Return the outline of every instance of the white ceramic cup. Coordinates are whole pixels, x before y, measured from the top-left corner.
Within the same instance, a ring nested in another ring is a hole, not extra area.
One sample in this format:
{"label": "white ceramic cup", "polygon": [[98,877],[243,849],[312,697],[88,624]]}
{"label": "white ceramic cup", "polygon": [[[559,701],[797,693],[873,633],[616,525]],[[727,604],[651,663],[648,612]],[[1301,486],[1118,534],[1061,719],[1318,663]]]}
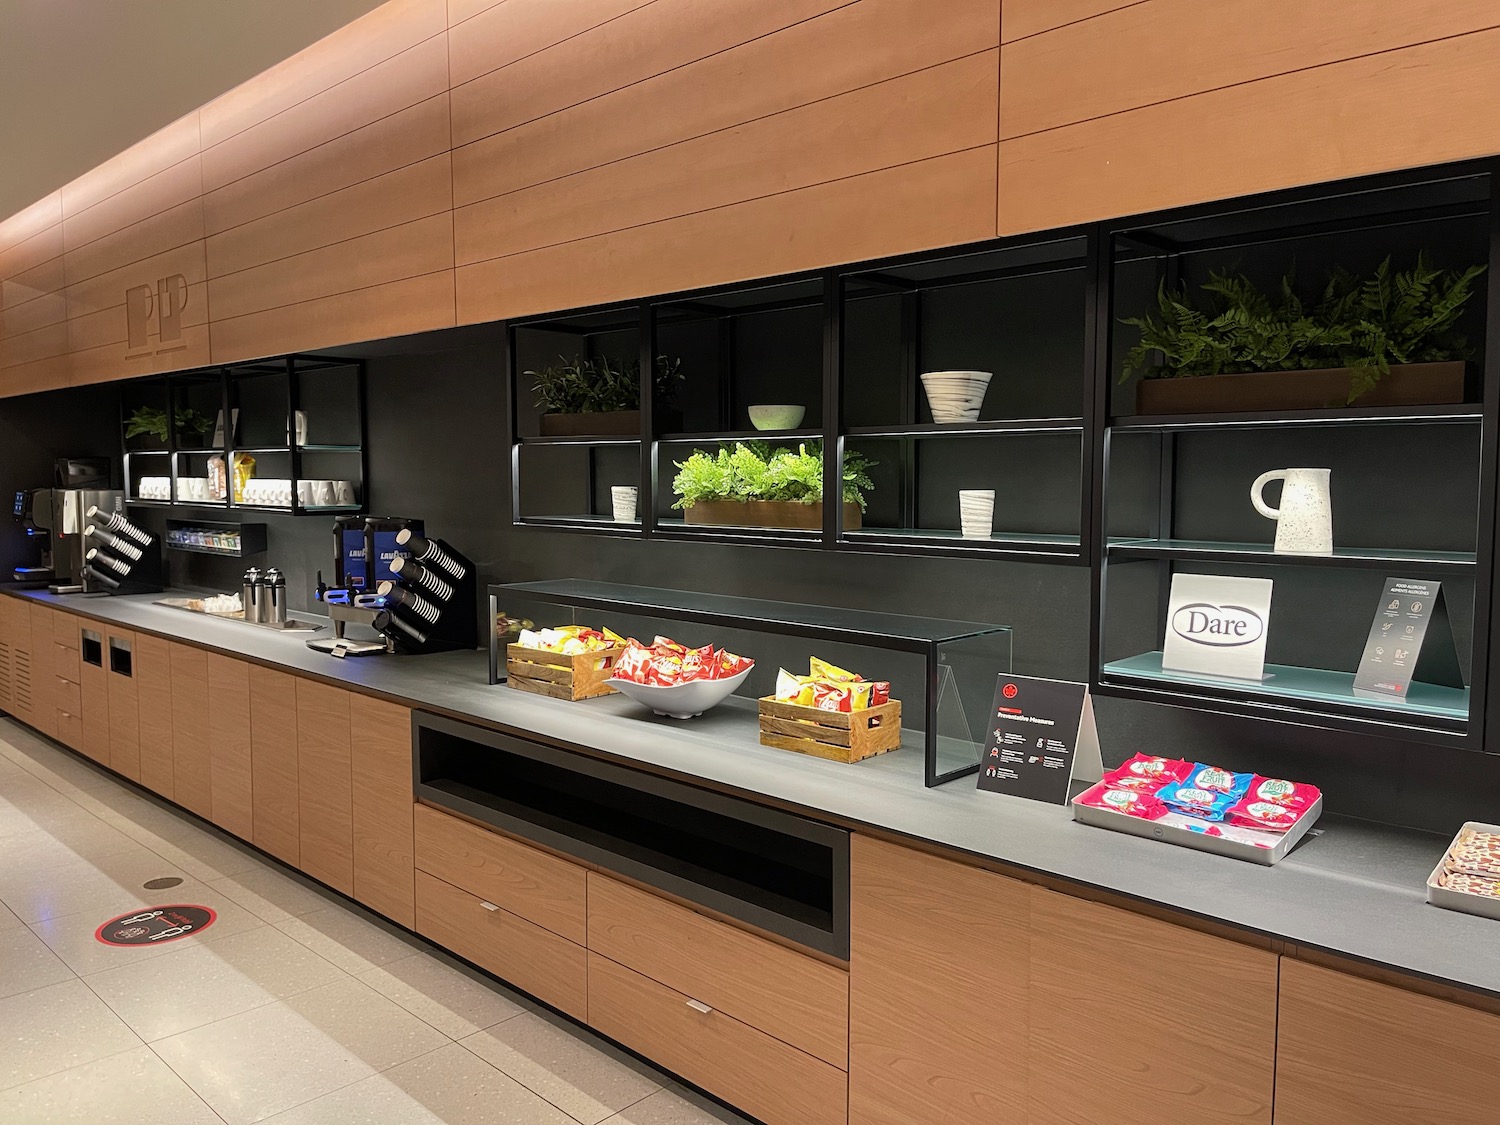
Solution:
{"label": "white ceramic cup", "polygon": [[310,482],[313,486],[313,504],[317,506],[328,506],[335,503],[335,495],[334,482],[330,480],[315,480]]}
{"label": "white ceramic cup", "polygon": [[634,522],[637,517],[638,488],[634,486],[611,486],[611,494],[613,517],[616,522]]}
{"label": "white ceramic cup", "polygon": [[334,502],[341,505],[352,505],[356,503],[354,482],[350,480],[336,480],[331,482],[334,489]]}
{"label": "white ceramic cup", "polygon": [[315,494],[314,481],[304,479],[297,482],[297,493],[299,502],[304,506],[313,504]]}
{"label": "white ceramic cup", "polygon": [[960,523],[963,537],[970,539],[988,539],[992,537],[994,512],[995,490],[959,490]]}

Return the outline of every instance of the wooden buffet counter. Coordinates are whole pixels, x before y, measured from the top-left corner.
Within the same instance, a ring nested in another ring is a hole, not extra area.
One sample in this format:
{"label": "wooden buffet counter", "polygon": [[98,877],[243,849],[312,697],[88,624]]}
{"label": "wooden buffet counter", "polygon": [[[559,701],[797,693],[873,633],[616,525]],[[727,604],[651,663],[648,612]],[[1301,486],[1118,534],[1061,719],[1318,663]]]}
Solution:
{"label": "wooden buffet counter", "polygon": [[[854,768],[782,754],[727,735],[734,713],[683,727],[645,719],[619,699],[572,705],[487,686],[481,654],[339,662],[306,650],[303,641],[153,606],[148,598],[68,598],[26,594],[0,597],[0,709],[565,1012],[772,1125],[989,1125],[1008,1122],[1257,1122],[1296,1125],[1500,1122],[1491,1074],[1500,1051],[1500,965],[1492,923],[1424,905],[1417,873],[1435,862],[1444,840],[1328,819],[1325,834],[1271,870],[1075,826],[1064,811],[977,793],[961,783],[927,791],[902,751]],[[847,838],[830,923],[848,959],[794,940],[604,858],[430,804],[412,748],[424,722],[524,746],[602,776],[623,768],[676,799],[807,823]]]}

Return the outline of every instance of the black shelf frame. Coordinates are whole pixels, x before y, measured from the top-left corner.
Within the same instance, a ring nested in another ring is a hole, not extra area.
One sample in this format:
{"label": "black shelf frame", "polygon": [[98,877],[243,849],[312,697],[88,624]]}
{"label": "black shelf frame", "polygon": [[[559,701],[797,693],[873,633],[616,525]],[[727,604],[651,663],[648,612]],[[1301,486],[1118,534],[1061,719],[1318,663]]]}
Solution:
{"label": "black shelf frame", "polygon": [[[1100,226],[1095,269],[1092,420],[1087,424],[1092,446],[1089,564],[1092,571],[1089,650],[1092,690],[1098,695],[1289,724],[1484,751],[1489,702],[1499,697],[1491,643],[1500,619],[1493,595],[1500,390],[1500,161],[1480,161],[1367,178],[1349,183],[1283,190],[1236,202],[1187,207]],[[1294,241],[1327,234],[1378,230],[1411,223],[1480,217],[1488,222],[1484,355],[1479,358],[1482,380],[1479,403],[1172,415],[1112,415],[1109,405],[1115,370],[1110,344],[1115,317],[1112,287],[1115,264],[1151,258],[1164,260],[1167,282],[1175,280],[1176,255],[1200,250]],[[1468,722],[1383,707],[1284,696],[1250,686],[1163,681],[1111,670],[1102,655],[1111,565],[1155,565],[1158,569],[1158,630],[1167,604],[1173,563],[1204,562],[1272,568],[1301,567],[1472,576],[1475,583]],[[1285,556],[1230,543],[1187,546],[1173,540],[1173,480],[1177,434],[1200,430],[1461,425],[1480,428],[1475,550],[1436,558],[1397,549],[1337,552],[1331,557]],[[1160,481],[1152,535],[1133,539],[1105,536],[1110,438],[1114,433],[1156,435]],[[1169,239],[1153,228],[1220,221],[1255,224],[1259,215],[1307,205],[1336,209],[1348,201],[1361,212],[1343,218],[1189,239]],[[1363,208],[1367,201],[1467,182],[1484,182],[1486,199],[1431,206]],[[1121,252],[1123,242],[1136,242],[1140,252]]]}
{"label": "black shelf frame", "polygon": [[[146,377],[135,382],[142,384],[161,383],[167,405],[169,442],[165,449],[124,449],[123,456],[128,505],[218,513],[245,511],[289,515],[367,512],[368,464],[365,366],[361,360],[312,355],[291,354],[284,357]],[[360,440],[358,444],[322,444],[251,446],[234,443],[235,380],[263,377],[285,377],[287,433],[292,434],[301,399],[301,376],[314,372],[340,368],[354,370],[355,390],[354,406]],[[303,478],[302,459],[305,454],[359,456],[358,502],[351,505],[303,505],[297,495],[296,484]],[[233,455],[286,455],[290,460],[291,500],[288,505],[259,505],[236,502],[233,498]],[[203,383],[218,380],[219,417],[223,420],[223,443],[213,445],[211,434],[202,446],[180,445],[176,439],[176,387],[189,382]],[[223,456],[228,486],[226,498],[221,501],[189,499],[176,496],[180,456]],[[131,498],[131,457],[167,455],[173,499],[166,501]],[[122,399],[121,418],[123,432],[125,419]]]}

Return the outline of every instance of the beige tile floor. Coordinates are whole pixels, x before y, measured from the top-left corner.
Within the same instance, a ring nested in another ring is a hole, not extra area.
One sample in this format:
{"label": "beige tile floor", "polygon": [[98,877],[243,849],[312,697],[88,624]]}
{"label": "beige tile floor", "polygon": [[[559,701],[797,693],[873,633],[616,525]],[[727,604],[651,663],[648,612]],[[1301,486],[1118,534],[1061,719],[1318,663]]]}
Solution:
{"label": "beige tile floor", "polygon": [[[344,1125],[711,1125],[746,1121],[568,1021],[163,802],[158,801],[8,719],[0,719],[0,1122],[30,1125],[163,1121],[179,1125]],[[179,902],[209,905],[219,918],[204,934],[155,948],[109,948],[92,937],[102,921],[139,907]],[[183,880],[170,890],[150,891],[141,884],[165,876]]]}

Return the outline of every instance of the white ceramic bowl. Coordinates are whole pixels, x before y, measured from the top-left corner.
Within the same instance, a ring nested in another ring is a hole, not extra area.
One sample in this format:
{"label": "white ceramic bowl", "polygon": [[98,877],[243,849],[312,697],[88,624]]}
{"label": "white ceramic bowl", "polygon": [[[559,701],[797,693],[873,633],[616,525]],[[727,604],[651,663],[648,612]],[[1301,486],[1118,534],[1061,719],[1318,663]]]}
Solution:
{"label": "white ceramic bowl", "polygon": [[665,687],[612,678],[605,682],[633,701],[649,708],[657,715],[679,719],[692,718],[719,704],[733,693],[753,669],[753,664],[732,678],[713,680],[701,680]]}
{"label": "white ceramic bowl", "polygon": [[796,429],[802,423],[807,408],[801,405],[787,404],[785,405],[753,405],[748,408],[749,417],[754,428],[761,431]]}
{"label": "white ceramic bowl", "polygon": [[942,371],[921,373],[921,378],[934,422],[948,424],[977,421],[993,373],[978,371]]}

